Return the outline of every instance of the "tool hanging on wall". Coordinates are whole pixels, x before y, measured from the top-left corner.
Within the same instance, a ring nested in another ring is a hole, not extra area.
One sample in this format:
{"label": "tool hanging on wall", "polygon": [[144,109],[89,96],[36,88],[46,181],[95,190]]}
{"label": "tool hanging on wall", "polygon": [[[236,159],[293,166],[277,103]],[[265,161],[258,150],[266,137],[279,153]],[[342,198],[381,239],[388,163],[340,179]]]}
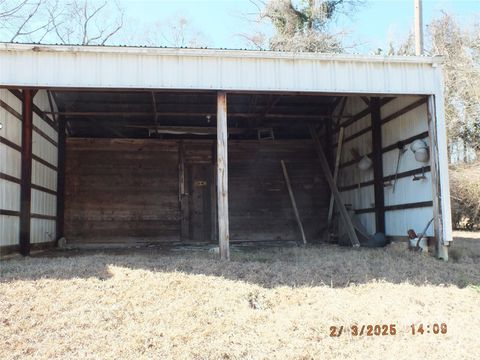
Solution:
{"label": "tool hanging on wall", "polygon": [[400,167],[400,162],[403,155],[407,150],[405,147],[404,143],[401,141],[397,142],[398,154],[396,165],[395,173],[393,183],[393,185],[391,180],[387,180],[389,181],[384,183],[384,187],[392,187],[392,192],[394,193],[396,188],[396,184],[398,179],[398,175]]}
{"label": "tool hanging on wall", "polygon": [[400,162],[402,156],[407,150],[404,145],[403,142],[398,142],[397,147],[398,145],[398,154],[396,168],[393,186],[392,192],[394,193],[396,188],[396,184],[398,179],[398,174],[399,170]]}
{"label": "tool hanging on wall", "polygon": [[422,172],[420,176],[414,175],[412,180],[415,181],[426,180],[425,171],[424,167],[422,165]]}

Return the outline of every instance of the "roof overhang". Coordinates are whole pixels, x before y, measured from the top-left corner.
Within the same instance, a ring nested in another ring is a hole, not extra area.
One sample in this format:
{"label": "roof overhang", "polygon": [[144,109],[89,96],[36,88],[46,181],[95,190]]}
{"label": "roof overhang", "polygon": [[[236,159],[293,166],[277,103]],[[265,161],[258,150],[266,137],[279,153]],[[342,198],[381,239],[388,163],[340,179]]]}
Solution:
{"label": "roof overhang", "polygon": [[82,89],[157,89],[254,91],[344,94],[374,94],[389,95],[438,93],[441,57],[424,57],[372,56],[237,50],[93,46],[47,45],[0,43],[0,87],[20,87]]}

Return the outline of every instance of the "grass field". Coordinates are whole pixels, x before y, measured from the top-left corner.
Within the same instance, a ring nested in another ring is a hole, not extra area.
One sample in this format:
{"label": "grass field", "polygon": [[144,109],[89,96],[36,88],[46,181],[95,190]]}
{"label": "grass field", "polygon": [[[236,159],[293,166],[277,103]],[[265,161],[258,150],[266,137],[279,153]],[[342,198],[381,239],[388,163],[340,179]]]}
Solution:
{"label": "grass field", "polygon": [[[198,359],[477,359],[480,351],[480,235],[460,232],[452,250],[451,261],[447,263],[406,250],[403,244],[380,249],[351,249],[325,245],[303,248],[233,248],[231,263],[217,261],[217,255],[205,251],[148,249],[110,252],[64,252],[42,253],[26,259],[18,257],[1,261],[0,302],[0,359],[147,359],[151,358]],[[395,325],[396,335],[353,336],[346,330],[354,325]],[[447,334],[427,333],[427,324],[446,323]],[[410,325],[424,323],[425,334],[411,335]],[[344,325],[341,336],[330,337],[330,327]]]}

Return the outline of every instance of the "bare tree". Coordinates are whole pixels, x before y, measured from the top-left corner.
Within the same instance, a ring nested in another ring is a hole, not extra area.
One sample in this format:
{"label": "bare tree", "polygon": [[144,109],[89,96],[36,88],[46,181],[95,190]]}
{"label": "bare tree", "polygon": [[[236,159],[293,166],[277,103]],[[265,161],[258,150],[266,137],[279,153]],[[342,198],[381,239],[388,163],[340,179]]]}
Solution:
{"label": "bare tree", "polygon": [[203,32],[196,28],[190,19],[183,15],[179,15],[164,21],[158,21],[153,24],[148,23],[138,26],[133,25],[136,21],[132,21],[127,30],[129,34],[122,34],[125,42],[129,44],[136,45],[140,44],[144,45],[153,46],[186,47],[206,47],[209,41]]}
{"label": "bare tree", "polygon": [[118,2],[83,0],[72,0],[60,8],[57,3],[48,7],[49,17],[54,26],[53,27],[56,37],[61,43],[75,43],[83,45],[98,44],[104,45],[124,26],[124,13]]}
{"label": "bare tree", "polygon": [[461,25],[453,16],[444,12],[441,17],[432,21],[428,26],[431,45],[430,54],[435,55],[442,55],[444,59],[445,97],[445,105],[447,125],[451,148],[460,141],[464,148],[464,160],[468,160],[468,148],[480,153],[480,62],[478,24],[471,27],[465,23]]}
{"label": "bare tree", "polygon": [[41,41],[52,29],[52,20],[46,14],[45,8],[47,4],[46,0],[39,0],[35,1],[29,0],[16,1],[8,0],[0,0],[0,31],[2,36],[2,40],[11,42],[19,40],[36,41]]}
{"label": "bare tree", "polygon": [[19,2],[10,0],[0,0],[0,25],[4,39],[11,42],[15,41],[48,42],[89,45],[87,44],[105,44],[122,28],[124,21],[124,15],[123,10],[116,1],[78,0],[70,0],[66,2],[62,0],[23,0]]}
{"label": "bare tree", "polygon": [[[250,0],[258,11],[256,19],[257,23],[266,21],[274,27],[274,34],[268,40],[268,49],[275,50],[321,52],[341,52],[343,48],[342,44],[343,32],[333,33],[329,30],[329,25],[339,14],[351,14],[354,8],[361,4],[361,0],[307,0],[300,2],[289,0]],[[239,34],[252,45],[257,48],[264,46],[266,35],[260,31],[252,34]]]}

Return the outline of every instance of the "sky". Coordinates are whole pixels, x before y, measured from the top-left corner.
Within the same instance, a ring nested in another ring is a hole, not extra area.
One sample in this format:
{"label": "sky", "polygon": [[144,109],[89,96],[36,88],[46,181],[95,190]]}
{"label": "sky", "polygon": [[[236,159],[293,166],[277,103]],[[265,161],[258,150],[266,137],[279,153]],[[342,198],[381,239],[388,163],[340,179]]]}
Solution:
{"label": "sky", "polygon": [[[238,34],[254,31],[254,25],[247,20],[247,14],[255,13],[256,9],[250,0],[212,0],[206,1],[196,0],[119,0],[129,19],[135,24],[156,23],[165,23],[172,19],[182,16],[187,18],[192,28],[201,32],[209,47],[224,48],[246,48],[245,40]],[[353,46],[352,52],[368,53],[374,51],[378,48],[386,49],[391,39],[406,37],[413,25],[414,0],[365,0],[365,4],[361,6],[352,19],[341,17],[332,26],[332,31],[346,31],[347,35],[345,39],[347,46]],[[475,14],[480,18],[480,0],[423,0],[423,7],[424,25],[440,14],[442,10],[446,10],[458,16],[462,22],[473,21]]]}

